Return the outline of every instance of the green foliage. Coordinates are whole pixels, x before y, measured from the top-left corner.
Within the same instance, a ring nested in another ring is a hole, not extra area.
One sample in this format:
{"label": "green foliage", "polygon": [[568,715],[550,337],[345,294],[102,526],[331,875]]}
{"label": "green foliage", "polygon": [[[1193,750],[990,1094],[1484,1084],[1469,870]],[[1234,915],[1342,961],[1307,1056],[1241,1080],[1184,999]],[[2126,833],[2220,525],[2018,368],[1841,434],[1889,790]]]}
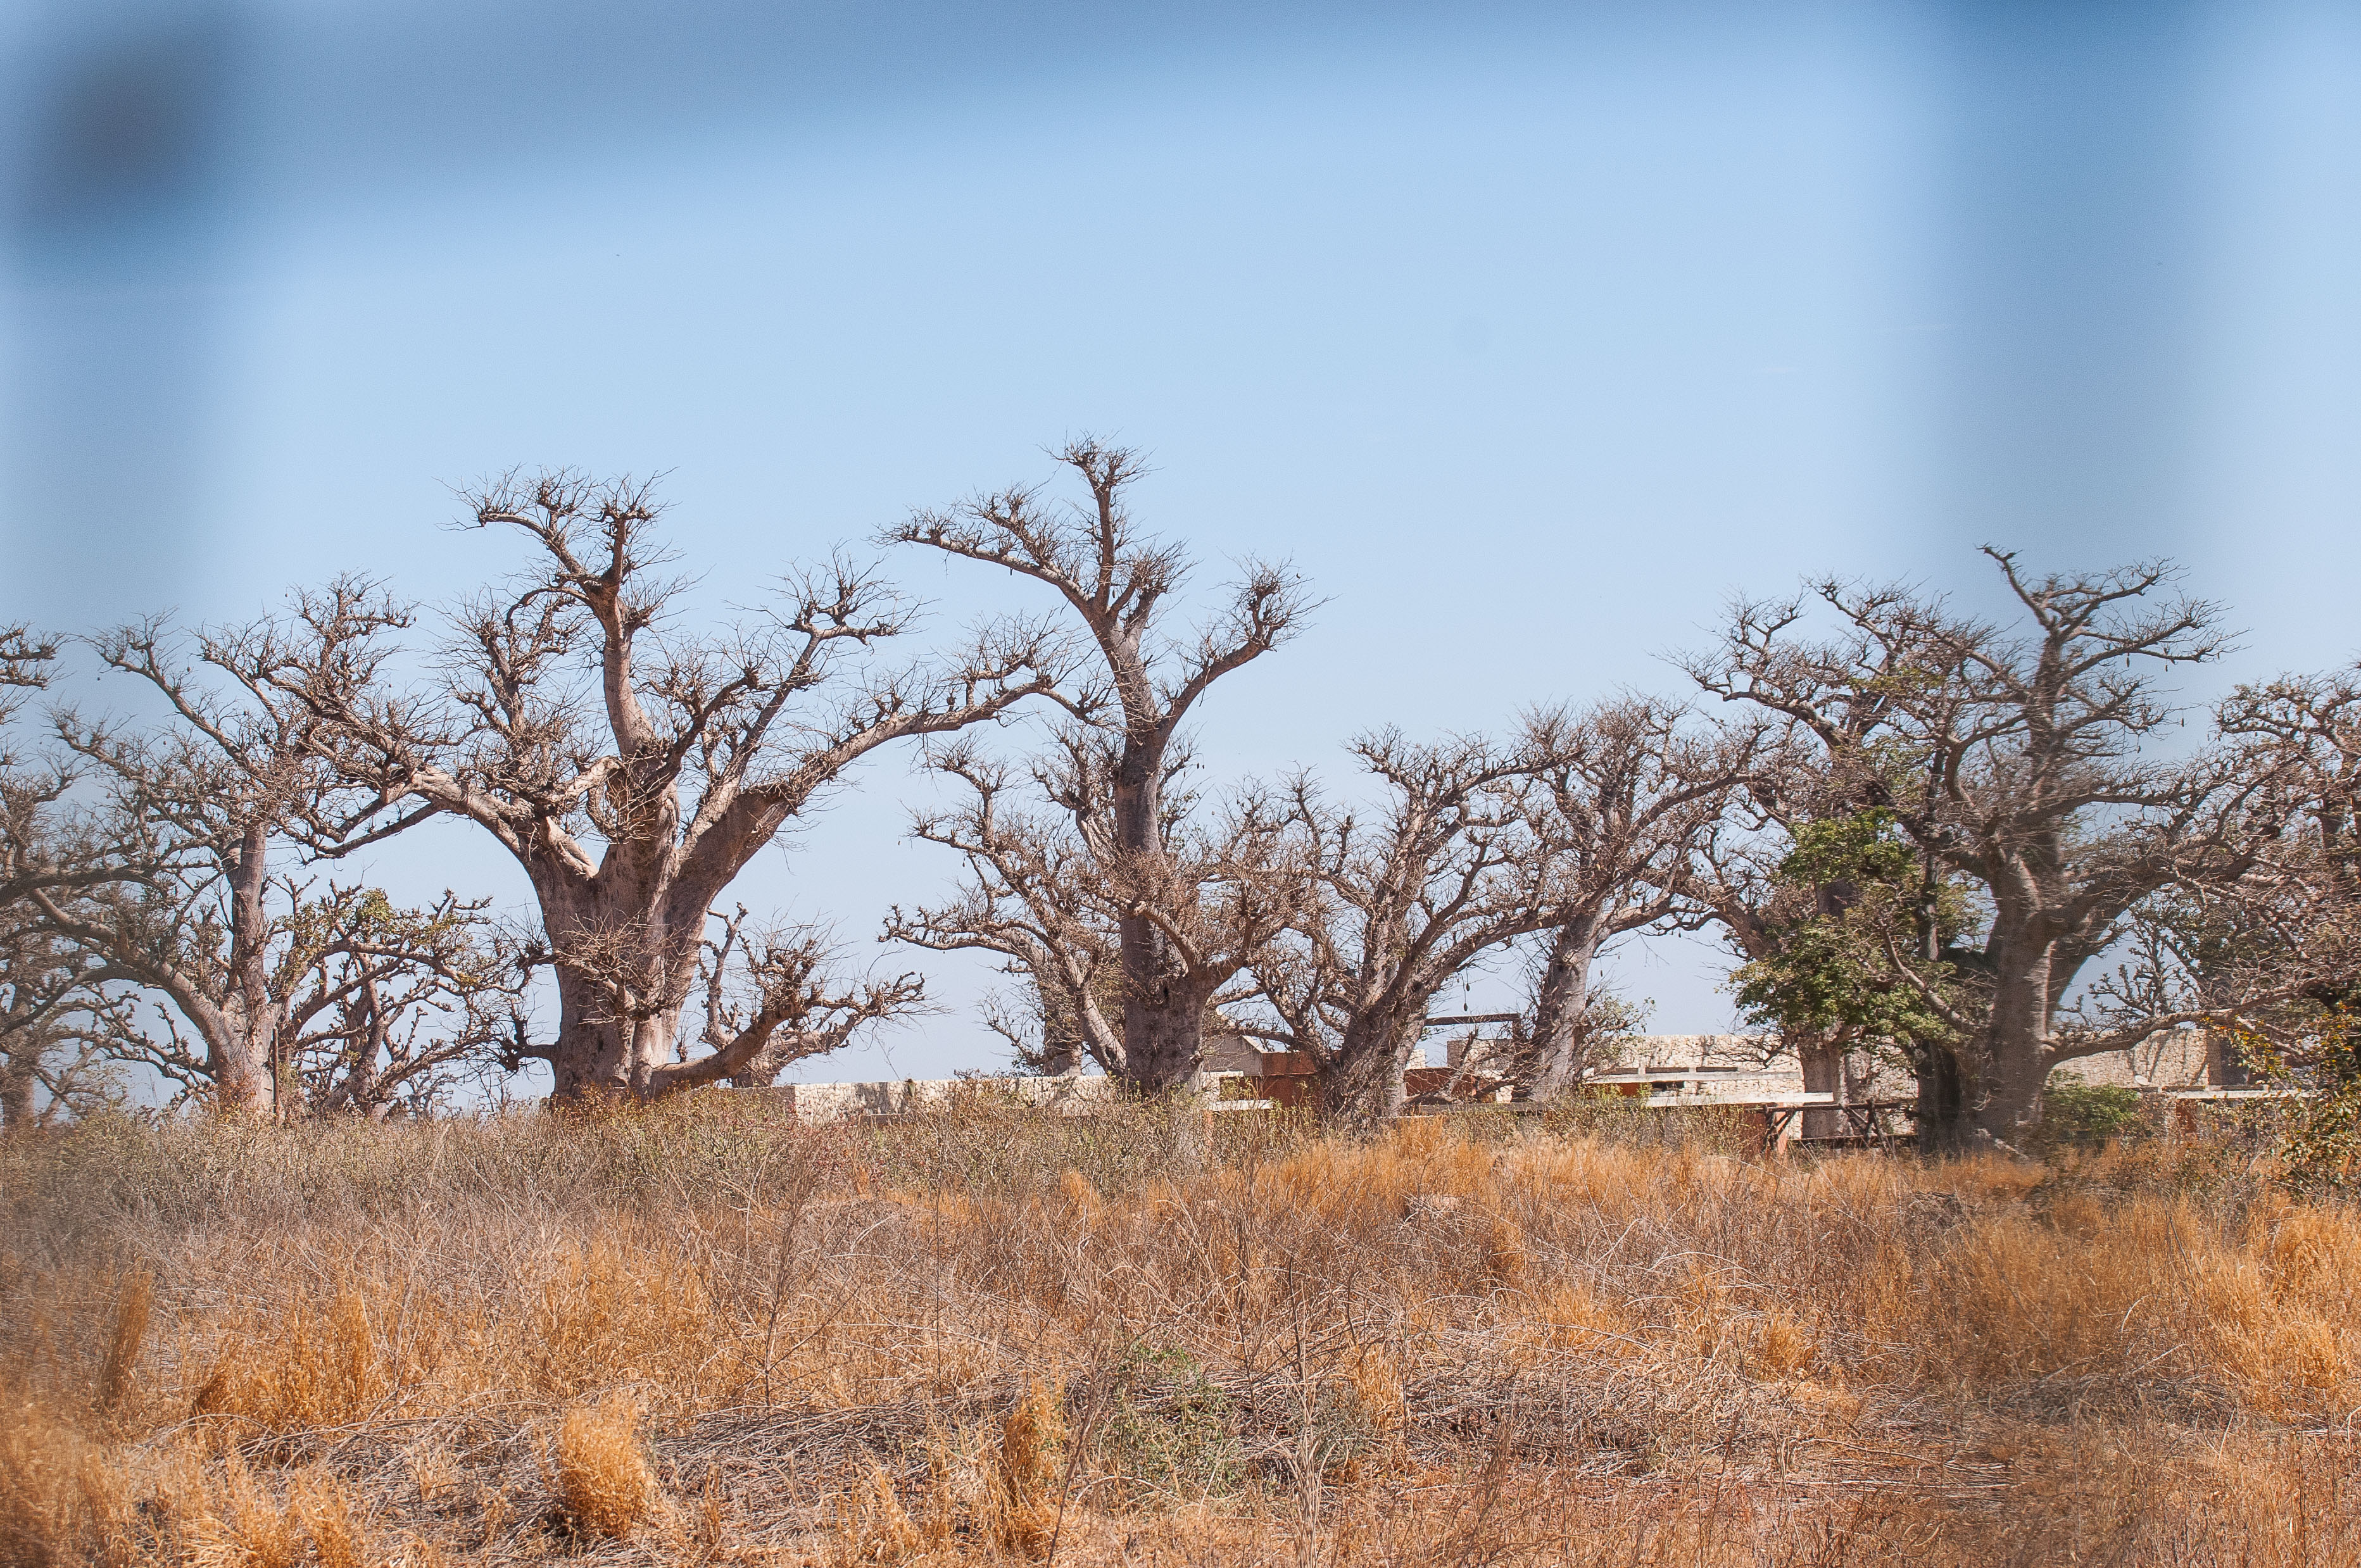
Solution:
{"label": "green foliage", "polygon": [[1778,867],[1778,878],[1791,886],[1815,888],[1847,883],[1863,885],[1904,885],[1916,870],[1916,856],[1902,839],[1889,812],[1875,807],[1842,817],[1808,821],[1795,828],[1793,848]]}
{"label": "green foliage", "polygon": [[2300,1063],[2261,1038],[2247,1036],[2240,1042],[2259,1079],[2301,1092],[2277,1105],[2275,1151],[2285,1185],[2303,1192],[2361,1192],[2361,1022],[2351,1001],[2331,1006]]}
{"label": "green foliage", "polygon": [[1112,1404],[1092,1438],[1097,1462],[1110,1477],[1122,1507],[1168,1506],[1235,1494],[1247,1475],[1243,1448],[1234,1430],[1235,1413],[1232,1400],[1209,1376],[1200,1363],[1183,1349],[1134,1346],[1115,1369]]}
{"label": "green foliage", "polygon": [[1751,1022],[1772,1028],[1787,1037],[1892,1039],[1942,1037],[1949,1029],[1916,989],[1892,976],[1877,933],[1862,929],[1863,921],[1839,917],[1801,924],[1783,933],[1777,951],[1738,970],[1734,990],[1741,1012]]}
{"label": "green foliage", "polygon": [[2038,1141],[2046,1146],[2099,1144],[2112,1139],[2140,1135],[2147,1130],[2142,1097],[2133,1089],[2117,1086],[2088,1084],[2077,1072],[2062,1069],[2052,1074],[2043,1096],[2043,1113]]}
{"label": "green foliage", "polygon": [[[1773,925],[1775,948],[1736,970],[1732,987],[1744,1017],[1790,1038],[1877,1041],[1945,1038],[1952,1030],[1917,989],[1894,972],[1887,944],[1916,948],[1921,942],[1917,857],[1887,811],[1872,809],[1800,824],[1775,876],[1793,917]],[[1970,911],[1957,885],[1938,882],[1931,913],[1939,944],[1947,946],[1968,928]],[[1933,965],[1927,976],[1940,992],[1951,986],[1949,965]]]}

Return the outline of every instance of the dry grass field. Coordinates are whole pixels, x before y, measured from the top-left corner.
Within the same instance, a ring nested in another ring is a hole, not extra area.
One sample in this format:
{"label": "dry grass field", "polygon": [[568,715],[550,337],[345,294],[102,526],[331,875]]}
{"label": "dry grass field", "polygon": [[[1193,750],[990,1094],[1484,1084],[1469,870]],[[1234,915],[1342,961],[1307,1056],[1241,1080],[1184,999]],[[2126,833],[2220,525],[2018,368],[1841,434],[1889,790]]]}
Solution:
{"label": "dry grass field", "polygon": [[2234,1155],[2182,1146],[2087,1155],[2049,1167],[1854,1156],[1766,1163],[1711,1127],[1611,1117],[1578,1125],[1422,1120],[1360,1143],[1280,1123],[1140,1109],[1070,1121],[977,1105],[893,1125],[799,1127],[723,1095],[638,1115],[394,1126],[92,1128],[0,1149],[0,1563],[247,1564],[256,1568],[530,1562],[1795,1564],[2311,1564],[2361,1563],[2361,1214],[2279,1198]]}

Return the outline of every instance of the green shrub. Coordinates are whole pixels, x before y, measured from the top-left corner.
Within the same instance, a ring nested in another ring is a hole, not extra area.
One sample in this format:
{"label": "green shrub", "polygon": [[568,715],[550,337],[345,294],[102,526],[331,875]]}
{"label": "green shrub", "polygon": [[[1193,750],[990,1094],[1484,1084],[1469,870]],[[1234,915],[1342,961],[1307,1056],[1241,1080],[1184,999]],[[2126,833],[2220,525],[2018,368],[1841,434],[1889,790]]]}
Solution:
{"label": "green shrub", "polygon": [[1113,1505],[1134,1508],[1187,1503],[1236,1493],[1246,1479],[1245,1453],[1234,1430],[1234,1404],[1193,1356],[1180,1349],[1134,1346],[1116,1369],[1110,1407],[1093,1437],[1097,1466],[1110,1478]]}
{"label": "green shrub", "polygon": [[2149,1129],[2141,1094],[2130,1088],[2089,1084],[2070,1069],[2053,1073],[2043,1096],[2043,1117],[2037,1140],[2042,1146],[2092,1145],[2143,1134]]}

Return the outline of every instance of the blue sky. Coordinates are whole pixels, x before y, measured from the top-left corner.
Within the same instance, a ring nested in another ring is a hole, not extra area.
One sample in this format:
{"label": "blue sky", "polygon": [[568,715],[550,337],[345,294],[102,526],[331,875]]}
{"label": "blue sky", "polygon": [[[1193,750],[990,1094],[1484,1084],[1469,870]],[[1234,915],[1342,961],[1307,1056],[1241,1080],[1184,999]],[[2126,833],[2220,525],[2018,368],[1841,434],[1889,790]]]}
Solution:
{"label": "blue sky", "polygon": [[[751,599],[778,568],[977,488],[1048,476],[1042,446],[1089,430],[1153,452],[1141,512],[1199,551],[1208,588],[1247,554],[1291,558],[1328,600],[1308,637],[1230,683],[1204,710],[1202,751],[1223,774],[1344,767],[1341,741],[1381,721],[1421,732],[1499,727],[1525,703],[1678,685],[1660,655],[1698,640],[1731,592],[1782,592],[1806,572],[1920,577],[1990,603],[1972,547],[1989,540],[2064,568],[2170,553],[2250,630],[2224,678],[2353,658],[2361,407],[2361,18],[2334,5],[1213,8],[1176,15],[1101,8],[415,5],[316,4],[19,9],[5,28],[19,147],[0,323],[1,613],[82,626],[170,605],[190,620],[255,614],[292,584],[357,567],[435,602],[512,564],[497,543],[444,532],[451,485],[521,463],[667,475],[676,536],[708,614]],[[893,758],[749,876],[748,902],[834,921],[861,951],[885,905],[939,894],[950,867],[901,830],[924,786]],[[101,104],[186,102],[111,166],[40,134],[65,82],[128,81]],[[1671,944],[1622,965],[1664,1030],[1726,1026],[1712,951]],[[898,1038],[889,1070],[925,1074],[989,1060],[966,1012],[981,966],[928,958],[950,1013]],[[387,851],[378,872],[410,891],[522,883],[456,828]],[[894,570],[937,604],[937,630],[1025,599],[972,570],[911,558]],[[889,1071],[873,1052],[815,1066],[824,1078]]]}

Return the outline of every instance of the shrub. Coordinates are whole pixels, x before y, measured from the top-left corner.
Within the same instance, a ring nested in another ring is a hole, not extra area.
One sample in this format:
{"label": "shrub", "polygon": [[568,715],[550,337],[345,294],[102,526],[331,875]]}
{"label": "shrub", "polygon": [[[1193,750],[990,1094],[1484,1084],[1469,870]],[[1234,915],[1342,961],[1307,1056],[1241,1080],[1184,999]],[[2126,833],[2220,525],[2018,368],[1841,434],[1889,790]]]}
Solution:
{"label": "shrub", "polygon": [[1196,1358],[1182,1349],[1134,1346],[1116,1369],[1110,1406],[1093,1438],[1093,1457],[1108,1484],[1101,1490],[1118,1507],[1137,1507],[1159,1502],[1178,1504],[1235,1495],[1246,1478],[1243,1451],[1233,1429],[1234,1406]]}
{"label": "shrub", "polygon": [[2043,1119],[2036,1143],[2044,1147],[2094,1145],[2116,1138],[2136,1135],[2147,1130],[2142,1096],[2132,1088],[2087,1084],[2078,1073],[2063,1069],[2052,1075],[2043,1097]]}

